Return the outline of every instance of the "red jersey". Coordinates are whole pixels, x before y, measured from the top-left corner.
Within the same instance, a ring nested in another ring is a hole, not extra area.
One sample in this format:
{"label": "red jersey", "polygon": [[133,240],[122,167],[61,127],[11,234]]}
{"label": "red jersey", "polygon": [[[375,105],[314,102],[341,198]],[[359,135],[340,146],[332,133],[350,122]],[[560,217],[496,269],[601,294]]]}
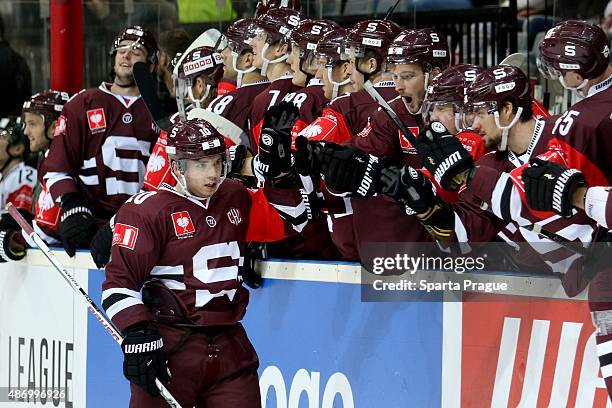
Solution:
{"label": "red jersey", "polygon": [[61,208],[53,199],[47,187],[46,182],[43,178],[47,171],[45,164],[49,151],[47,150],[44,156],[40,158],[38,165],[38,184],[35,196],[36,201],[34,210],[35,216],[33,223],[33,228],[43,239],[47,244],[56,244],[61,242],[61,238],[59,232],[59,228],[61,212]]}
{"label": "red jersey", "polygon": [[201,201],[186,197],[169,187],[162,186],[158,191],[140,193],[130,198],[120,209],[115,218],[111,260],[106,267],[106,279],[103,285],[103,306],[107,314],[120,331],[138,322],[153,320],[141,298],[140,291],[146,281],[158,280],[175,294],[191,323],[201,326],[232,324],[242,319],[248,302],[248,291],[244,289],[238,277],[238,267],[243,262],[242,247],[246,241],[264,242],[277,240],[286,236],[290,229],[265,197],[263,190],[249,190],[235,180],[225,180],[211,198]]}
{"label": "red jersey", "polygon": [[266,89],[257,96],[252,101],[249,117],[250,129],[250,145],[252,150],[256,152],[260,136],[265,114],[269,108],[280,103],[287,94],[300,90],[302,87],[292,84],[292,74],[286,74],[271,82]]}
{"label": "red jersey", "polygon": [[109,84],[103,83],[99,87],[82,91],[65,104],[58,122],[58,127],[45,164],[48,170],[44,177],[54,200],[65,193],[78,192],[90,202],[95,219],[106,221],[114,214],[124,201],[142,188],[146,165],[158,135],[149,113],[141,97],[125,97],[111,93]]}

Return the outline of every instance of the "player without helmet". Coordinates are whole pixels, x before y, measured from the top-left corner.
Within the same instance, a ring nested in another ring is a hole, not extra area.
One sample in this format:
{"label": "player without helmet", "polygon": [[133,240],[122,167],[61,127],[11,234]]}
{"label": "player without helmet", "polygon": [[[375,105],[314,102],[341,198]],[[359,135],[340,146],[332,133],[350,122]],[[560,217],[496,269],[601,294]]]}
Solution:
{"label": "player without helmet", "polygon": [[386,60],[389,69],[393,74],[393,78],[398,92],[404,99],[407,104],[408,111],[413,114],[419,114],[421,110],[427,87],[431,84],[431,80],[442,71],[448,67],[450,62],[449,51],[445,35],[431,28],[426,29],[406,30],[400,33],[390,44]]}
{"label": "player without helmet", "polygon": [[464,109],[467,88],[484,69],[478,66],[470,64],[460,64],[449,67],[433,79],[431,86],[429,86],[423,104],[422,112],[425,123],[428,124],[435,121],[441,122],[451,134],[457,134],[462,127],[462,113]]}
{"label": "player without helmet", "polygon": [[196,199],[205,199],[211,197],[217,190],[229,172],[229,161],[227,157],[225,140],[212,124],[202,119],[192,119],[183,122],[179,122],[170,129],[166,148],[171,164],[172,174],[183,193]]}
{"label": "player without helmet", "polygon": [[588,90],[587,85],[591,86],[602,81],[611,74],[609,63],[610,49],[606,35],[599,26],[580,21],[561,21],[547,32],[539,47],[538,67],[544,76],[551,79],[558,79],[563,87],[570,90],[580,90],[585,96]]}
{"label": "player without helmet", "polygon": [[465,128],[469,128],[482,135],[487,147],[495,147],[499,150],[504,151],[508,148],[508,135],[511,128],[519,122],[527,122],[533,117],[532,108],[531,86],[527,77],[518,67],[501,65],[487,68],[468,86],[466,94],[467,102],[463,117],[463,124]]}

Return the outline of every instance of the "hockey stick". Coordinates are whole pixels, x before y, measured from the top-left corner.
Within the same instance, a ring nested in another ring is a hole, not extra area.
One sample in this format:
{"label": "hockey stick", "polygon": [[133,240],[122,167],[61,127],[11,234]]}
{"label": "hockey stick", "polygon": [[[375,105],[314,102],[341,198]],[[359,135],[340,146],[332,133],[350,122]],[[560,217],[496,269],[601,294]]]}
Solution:
{"label": "hockey stick", "polygon": [[141,96],[156,126],[167,132],[172,124],[169,119],[169,116],[158,99],[156,85],[153,75],[149,70],[149,66],[143,62],[136,62],[133,66],[133,75]]}
{"label": "hockey stick", "polygon": [[[9,203],[6,208],[7,211],[23,230],[32,240],[74,291],[80,293],[81,297],[86,303],[87,307],[96,319],[103,325],[106,330],[115,340],[120,346],[123,339],[122,336],[112,323],[67,270],[60,262],[50,250],[44,241],[33,229],[13,205]],[[171,408],[181,408],[181,406],[160,381],[156,379],[156,384],[162,396]]]}

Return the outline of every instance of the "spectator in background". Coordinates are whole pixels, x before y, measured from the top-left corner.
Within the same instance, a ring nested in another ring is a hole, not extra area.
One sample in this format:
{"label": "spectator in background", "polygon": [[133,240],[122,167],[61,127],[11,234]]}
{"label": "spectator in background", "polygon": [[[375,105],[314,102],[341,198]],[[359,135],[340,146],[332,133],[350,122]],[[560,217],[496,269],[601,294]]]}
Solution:
{"label": "spectator in background", "polygon": [[175,58],[176,54],[183,52],[190,46],[192,39],[185,29],[173,29],[165,31],[160,34],[158,43],[159,49],[159,63],[157,67],[157,77],[159,81],[159,96],[162,104],[167,112],[176,112],[177,108],[173,83],[171,62]]}
{"label": "spectator in background", "polygon": [[610,0],[606,7],[604,11],[604,21],[602,25],[602,28],[607,32],[609,39],[612,33],[612,0]]}
{"label": "spectator in background", "polygon": [[0,88],[4,96],[0,100],[0,117],[13,116],[19,116],[24,101],[28,100],[31,94],[31,77],[30,70],[24,58],[13,49],[5,39],[4,34],[4,23],[0,15]]}

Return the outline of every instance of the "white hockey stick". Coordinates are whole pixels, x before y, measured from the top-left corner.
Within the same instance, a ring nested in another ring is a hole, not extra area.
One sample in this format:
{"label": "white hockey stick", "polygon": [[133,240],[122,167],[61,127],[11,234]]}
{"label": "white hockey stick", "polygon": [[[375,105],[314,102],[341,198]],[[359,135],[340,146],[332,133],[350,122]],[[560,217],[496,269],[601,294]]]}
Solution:
{"label": "white hockey stick", "polygon": [[207,121],[213,125],[221,134],[227,137],[236,144],[243,144],[249,148],[249,140],[244,130],[229,120],[206,109],[198,108],[193,108],[187,112],[187,119],[201,118]]}
{"label": "white hockey stick", "polygon": [[[78,283],[60,262],[50,250],[44,241],[33,229],[13,205],[9,203],[6,208],[8,212],[23,230],[38,247],[44,255],[51,263],[73,290],[81,294],[81,299],[86,302],[87,307],[97,320],[103,325],[106,330],[115,340],[120,346],[123,339],[123,337],[106,316]],[[156,384],[162,396],[171,408],[182,408],[176,400],[164,386],[159,379],[156,379]]]}

